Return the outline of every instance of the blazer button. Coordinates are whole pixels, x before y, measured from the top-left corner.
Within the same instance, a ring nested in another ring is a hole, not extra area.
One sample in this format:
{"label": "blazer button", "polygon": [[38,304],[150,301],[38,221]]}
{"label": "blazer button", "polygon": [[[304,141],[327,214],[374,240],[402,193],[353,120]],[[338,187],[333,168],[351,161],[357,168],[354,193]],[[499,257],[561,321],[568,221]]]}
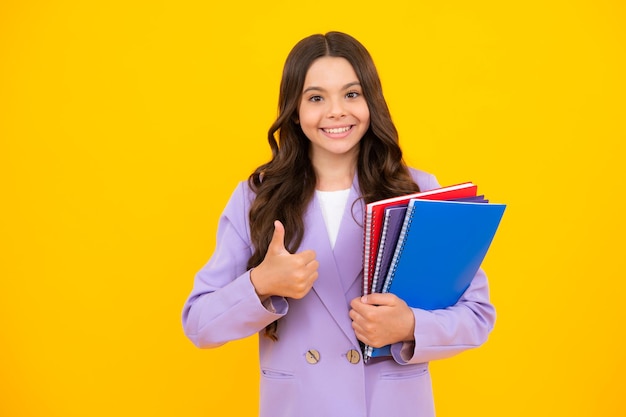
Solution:
{"label": "blazer button", "polygon": [[356,364],[360,362],[360,355],[359,351],[355,350],[356,349],[352,349],[348,351],[346,355],[348,361],[352,364]]}
{"label": "blazer button", "polygon": [[307,351],[305,355],[306,361],[310,364],[317,364],[320,360],[320,354],[317,350],[313,349]]}

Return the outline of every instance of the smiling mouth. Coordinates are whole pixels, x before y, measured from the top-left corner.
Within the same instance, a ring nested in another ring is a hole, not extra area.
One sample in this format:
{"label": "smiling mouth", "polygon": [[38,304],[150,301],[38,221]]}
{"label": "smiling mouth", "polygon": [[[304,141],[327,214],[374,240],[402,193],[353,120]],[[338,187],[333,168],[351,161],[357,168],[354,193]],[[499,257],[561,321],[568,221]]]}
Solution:
{"label": "smiling mouth", "polygon": [[344,133],[348,131],[353,127],[351,126],[345,126],[347,127],[333,128],[326,128],[322,129],[324,132],[332,134],[337,134]]}

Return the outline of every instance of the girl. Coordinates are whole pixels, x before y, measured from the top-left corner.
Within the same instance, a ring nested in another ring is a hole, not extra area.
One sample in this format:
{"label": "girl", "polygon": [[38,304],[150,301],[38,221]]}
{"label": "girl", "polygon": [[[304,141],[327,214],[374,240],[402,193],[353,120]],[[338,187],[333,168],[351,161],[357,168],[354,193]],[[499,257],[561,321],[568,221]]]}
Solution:
{"label": "girl", "polygon": [[[184,331],[197,347],[210,348],[260,332],[260,417],[345,417],[434,416],[428,361],[451,356],[484,343],[495,321],[494,307],[490,304],[486,277],[481,269],[457,304],[444,310],[426,311],[412,308],[392,294],[373,294],[361,297],[363,218],[364,202],[440,187],[433,175],[405,166],[375,66],[367,50],[355,39],[340,32],[306,37],[295,46],[287,58],[280,87],[279,115],[267,134],[273,157],[236,188],[219,221],[216,250],[207,265],[197,274],[192,291],[183,309]],[[392,344],[392,356],[362,361],[360,342],[377,347]]]}

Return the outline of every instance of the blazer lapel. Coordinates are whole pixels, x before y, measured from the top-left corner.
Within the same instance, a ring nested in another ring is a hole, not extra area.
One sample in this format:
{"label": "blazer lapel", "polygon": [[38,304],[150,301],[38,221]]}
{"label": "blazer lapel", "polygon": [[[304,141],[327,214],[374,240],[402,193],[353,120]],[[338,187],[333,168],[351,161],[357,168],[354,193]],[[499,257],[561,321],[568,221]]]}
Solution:
{"label": "blazer lapel", "polygon": [[[345,293],[348,293],[354,284],[354,281],[360,278],[363,267],[363,201],[358,199],[360,194],[355,178],[349,197],[347,201],[334,250],[334,257],[341,279]],[[350,294],[350,298],[362,295],[359,293],[355,294]]]}
{"label": "blazer lapel", "polygon": [[318,280],[314,284],[313,289],[336,322],[350,340],[357,343],[348,313],[350,299],[360,295],[358,291],[354,294],[348,293],[354,286],[354,281],[361,276],[362,266],[362,224],[363,212],[361,202],[355,202],[360,194],[354,182],[343,214],[334,254],[331,247],[319,202],[315,195],[305,214],[304,218],[306,231],[300,246],[302,250],[310,249],[314,250],[320,263]]}

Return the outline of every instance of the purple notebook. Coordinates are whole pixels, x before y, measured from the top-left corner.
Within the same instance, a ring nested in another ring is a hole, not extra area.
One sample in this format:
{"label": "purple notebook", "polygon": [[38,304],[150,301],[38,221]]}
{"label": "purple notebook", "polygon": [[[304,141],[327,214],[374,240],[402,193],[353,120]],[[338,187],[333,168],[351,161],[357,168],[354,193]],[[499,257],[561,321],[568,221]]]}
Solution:
{"label": "purple notebook", "polygon": [[454,199],[450,199],[447,201],[471,202],[472,203],[487,203],[490,201],[486,199],[485,200],[484,195],[477,195],[479,196],[467,197],[460,198]]}
{"label": "purple notebook", "polygon": [[384,219],[376,265],[372,286],[372,292],[381,292],[385,281],[402,227],[407,209],[407,205],[387,207],[384,212]]}

